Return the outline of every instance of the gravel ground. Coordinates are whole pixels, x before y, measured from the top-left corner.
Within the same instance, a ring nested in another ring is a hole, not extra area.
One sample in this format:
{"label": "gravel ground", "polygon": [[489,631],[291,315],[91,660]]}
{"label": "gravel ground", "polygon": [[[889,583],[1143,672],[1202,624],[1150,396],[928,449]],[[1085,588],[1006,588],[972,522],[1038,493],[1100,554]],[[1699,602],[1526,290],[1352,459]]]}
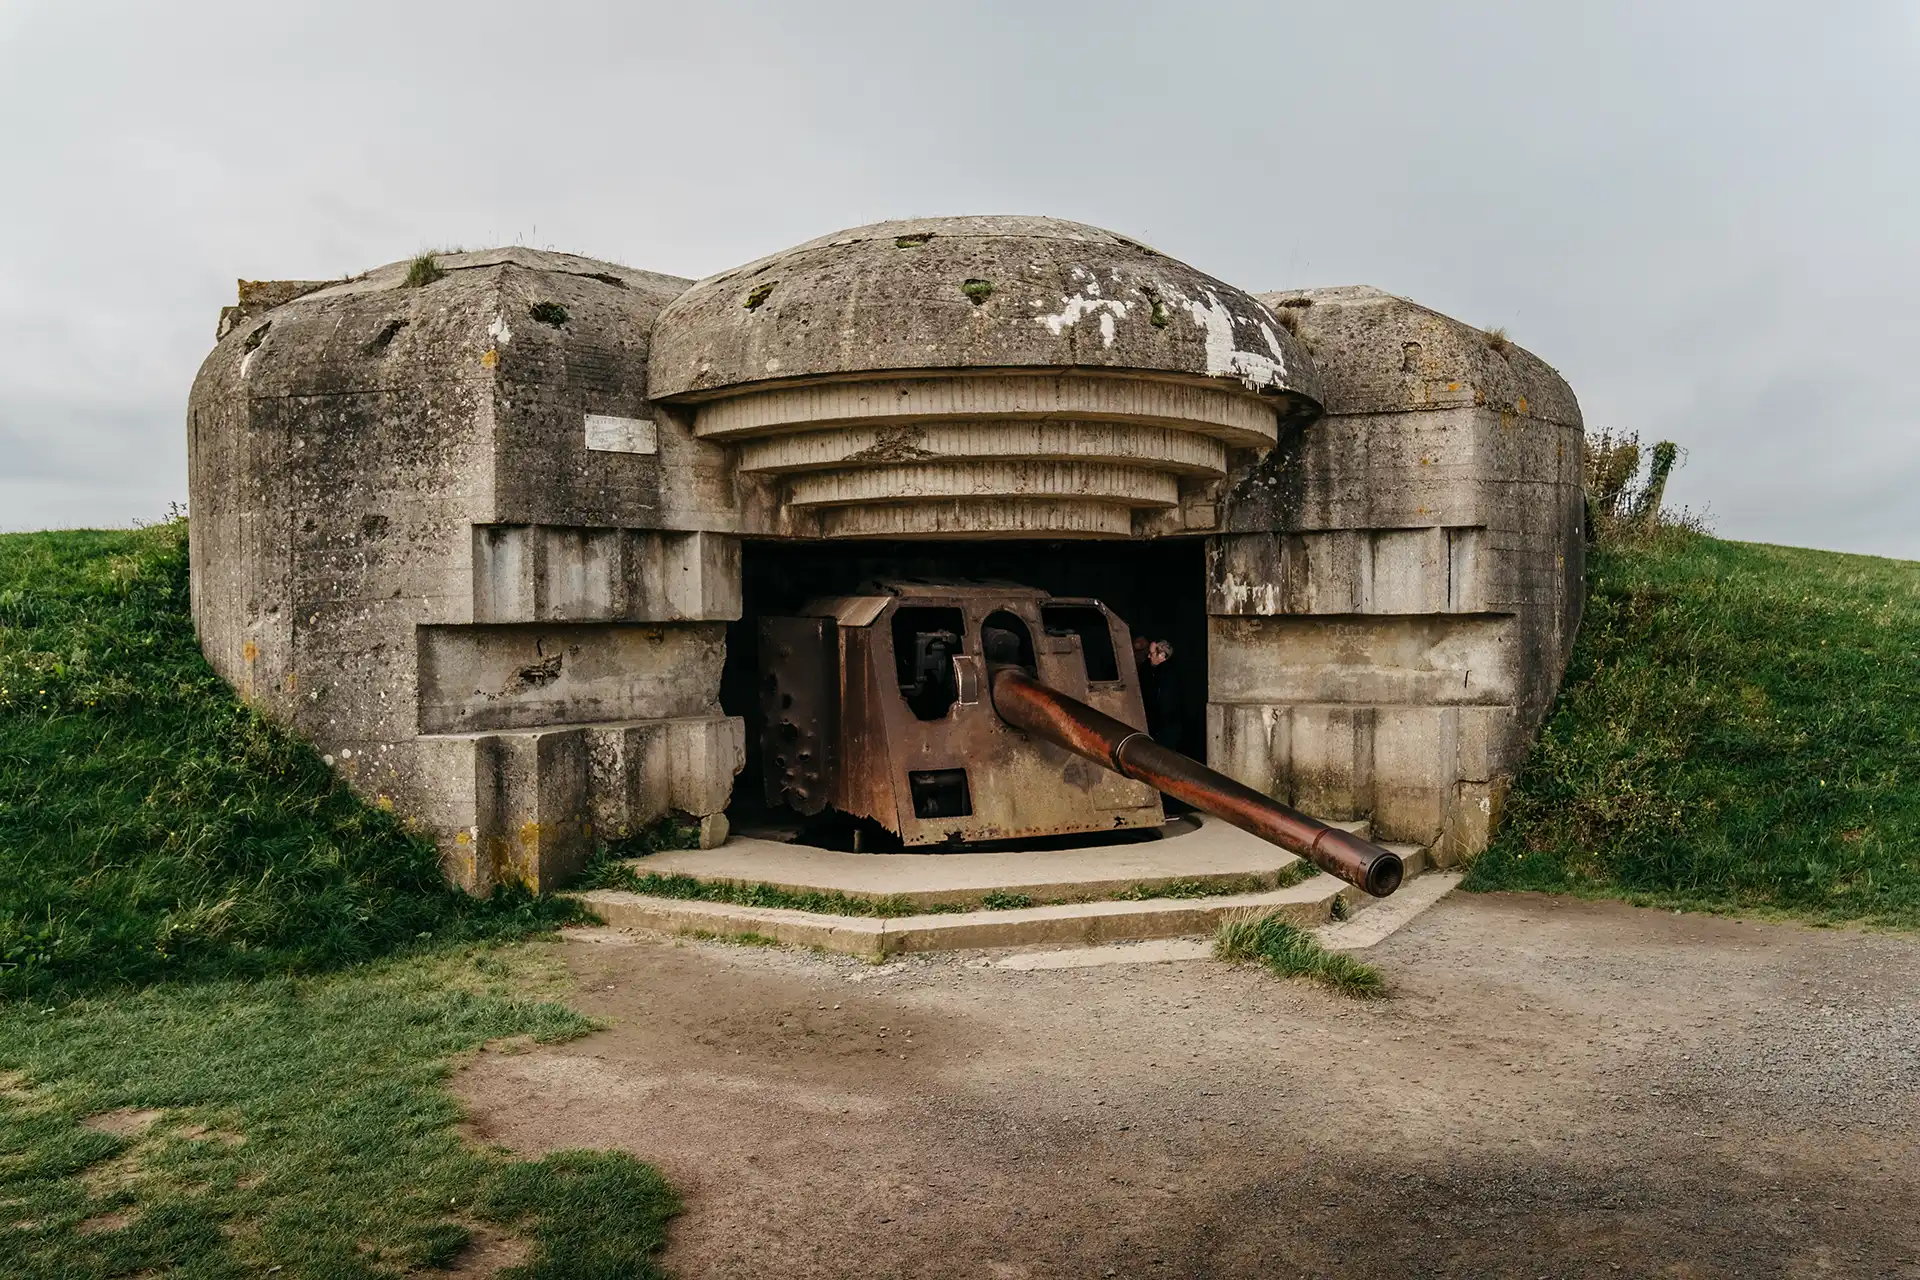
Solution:
{"label": "gravel ground", "polygon": [[567,1046],[483,1054],[458,1077],[475,1137],[528,1153],[576,1145],[623,1147],[660,1165],[687,1197],[666,1261],[679,1276],[704,1276],[1920,1276],[1920,939],[1662,913],[1525,895],[1455,895],[1366,954],[1394,984],[1390,1000],[1366,1005],[1213,961],[1022,972],[993,968],[979,955],[873,966],[807,953],[581,932],[560,944],[579,983],[578,1005],[610,1020],[609,1030]]}

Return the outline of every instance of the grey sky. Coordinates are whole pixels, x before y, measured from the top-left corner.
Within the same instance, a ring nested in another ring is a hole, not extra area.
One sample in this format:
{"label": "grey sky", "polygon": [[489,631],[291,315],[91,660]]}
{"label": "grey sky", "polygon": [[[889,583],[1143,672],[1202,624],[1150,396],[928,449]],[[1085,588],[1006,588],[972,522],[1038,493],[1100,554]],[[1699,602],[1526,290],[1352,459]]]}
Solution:
{"label": "grey sky", "polygon": [[443,244],[531,243],[696,277],[840,227],[906,214],[1033,211],[1087,221],[1136,237],[1248,289],[1370,282],[1480,325],[1501,325],[1568,376],[1592,425],[1678,439],[1691,453],[1671,495],[1711,513],[1726,536],[1920,558],[1920,439],[1911,387],[1920,340],[1920,2],[1896,3],[1157,3],[370,4],[0,3],[0,528],[127,524],[185,497],[184,397],[236,279],[338,276]]}

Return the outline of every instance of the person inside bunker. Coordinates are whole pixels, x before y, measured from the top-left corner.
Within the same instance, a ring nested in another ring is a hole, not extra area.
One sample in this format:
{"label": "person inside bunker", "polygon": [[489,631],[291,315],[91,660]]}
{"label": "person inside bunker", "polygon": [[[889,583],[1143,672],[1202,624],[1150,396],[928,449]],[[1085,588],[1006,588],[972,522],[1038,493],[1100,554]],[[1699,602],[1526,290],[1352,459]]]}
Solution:
{"label": "person inside bunker", "polygon": [[1176,662],[1174,645],[1164,638],[1152,639],[1136,634],[1133,638],[1133,648],[1149,734],[1158,742],[1174,750],[1190,755],[1183,715],[1183,686],[1181,666]]}

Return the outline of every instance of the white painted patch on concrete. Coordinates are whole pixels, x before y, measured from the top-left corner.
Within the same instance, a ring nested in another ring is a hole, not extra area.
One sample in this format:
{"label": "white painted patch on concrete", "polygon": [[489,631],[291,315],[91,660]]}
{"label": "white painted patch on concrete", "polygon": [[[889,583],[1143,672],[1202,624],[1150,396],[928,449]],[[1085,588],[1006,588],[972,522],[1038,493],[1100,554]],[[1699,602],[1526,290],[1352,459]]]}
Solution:
{"label": "white painted patch on concrete", "polygon": [[658,454],[658,434],[656,425],[652,420],[588,414],[585,418],[585,443],[588,450],[642,454]]}
{"label": "white painted patch on concrete", "polygon": [[1111,346],[1116,333],[1115,321],[1127,315],[1132,304],[1127,301],[1099,297],[1099,285],[1094,281],[1089,283],[1087,292],[1069,297],[1062,296],[1063,309],[1059,312],[1036,317],[1036,323],[1041,324],[1056,336],[1089,315],[1100,314],[1103,345]]}
{"label": "white painted patch on concrete", "polygon": [[1221,583],[1221,591],[1229,605],[1228,612],[1232,614],[1252,614],[1262,616],[1274,616],[1279,614],[1279,584],[1274,582],[1257,582],[1229,573]]}
{"label": "white painted patch on concrete", "polygon": [[1261,719],[1268,751],[1270,755],[1282,717],[1287,714],[1287,710],[1275,705],[1266,705],[1261,708]]}
{"label": "white painted patch on concrete", "polygon": [[1360,912],[1352,920],[1324,925],[1315,931],[1321,944],[1331,950],[1356,950],[1371,947],[1400,929],[1438,902],[1459,885],[1463,877],[1461,872],[1430,872],[1409,881],[1390,897]]}
{"label": "white painted patch on concrete", "polygon": [[1272,355],[1267,355],[1238,348],[1233,312],[1209,289],[1204,302],[1173,295],[1174,304],[1185,308],[1189,315],[1205,332],[1208,373],[1215,376],[1236,376],[1251,390],[1259,391],[1284,383],[1286,372],[1284,358],[1276,336],[1262,324]]}
{"label": "white painted patch on concrete", "polygon": [[1284,353],[1278,336],[1272,327],[1262,321],[1257,325],[1276,361],[1284,362]]}
{"label": "white painted patch on concrete", "polygon": [[507,344],[511,338],[511,329],[504,314],[497,314],[488,330],[489,335],[493,337],[497,344]]}

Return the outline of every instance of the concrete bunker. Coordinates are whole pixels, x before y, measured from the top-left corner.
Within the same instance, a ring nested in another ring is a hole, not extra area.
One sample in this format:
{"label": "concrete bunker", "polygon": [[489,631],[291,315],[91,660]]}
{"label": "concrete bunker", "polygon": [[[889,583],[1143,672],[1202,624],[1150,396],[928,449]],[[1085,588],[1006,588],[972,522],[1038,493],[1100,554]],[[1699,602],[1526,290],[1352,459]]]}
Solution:
{"label": "concrete bunker", "polygon": [[[431,274],[399,262],[344,281],[246,284],[194,386],[189,412],[194,611],[207,657],[255,705],[306,735],[355,786],[434,838],[456,883],[561,885],[594,847],[674,810],[701,818],[704,841],[725,840],[729,807],[757,790],[754,667],[762,620],[872,581],[995,580],[1105,606],[1128,624],[1172,638],[1189,673],[1191,752],[1254,789],[1328,818],[1361,817],[1443,862],[1484,845],[1502,793],[1558,683],[1581,600],[1580,415],[1566,383],[1521,348],[1374,289],[1252,295],[1118,235],[1054,219],[994,217],[903,220],[837,233],[697,283],[564,254],[515,249],[440,256]],[[935,817],[965,804],[951,776],[916,784]]]}

